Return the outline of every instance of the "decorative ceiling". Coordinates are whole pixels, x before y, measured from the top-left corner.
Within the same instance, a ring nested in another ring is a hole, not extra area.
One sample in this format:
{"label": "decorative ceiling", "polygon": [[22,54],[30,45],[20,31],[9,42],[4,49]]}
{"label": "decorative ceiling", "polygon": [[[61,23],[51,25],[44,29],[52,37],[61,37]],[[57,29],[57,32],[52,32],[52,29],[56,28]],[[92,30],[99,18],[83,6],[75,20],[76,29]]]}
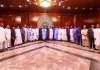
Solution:
{"label": "decorative ceiling", "polygon": [[0,12],[30,12],[45,13],[43,12],[52,13],[86,13],[95,12],[100,10],[100,0],[49,0],[51,1],[50,6],[45,8],[40,6],[39,3],[40,0],[0,0]]}

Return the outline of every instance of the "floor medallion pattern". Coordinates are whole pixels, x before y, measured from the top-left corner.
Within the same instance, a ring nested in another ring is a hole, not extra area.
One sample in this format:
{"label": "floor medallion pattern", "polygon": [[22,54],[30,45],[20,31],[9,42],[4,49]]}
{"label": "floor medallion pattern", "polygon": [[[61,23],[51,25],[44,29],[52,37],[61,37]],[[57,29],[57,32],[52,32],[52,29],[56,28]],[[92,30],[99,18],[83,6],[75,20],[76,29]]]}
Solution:
{"label": "floor medallion pattern", "polygon": [[[67,51],[66,49],[68,49],[68,47],[63,48],[65,47],[58,45],[60,46],[51,43],[41,42],[31,42],[33,43],[24,44],[22,48],[21,46],[23,45],[17,46],[16,47],[14,50],[11,50],[6,52],[0,53],[0,70],[89,70],[91,61],[87,59],[79,57],[80,56],[76,56],[72,54],[70,54],[66,52],[64,52],[64,50]],[[21,48],[18,48],[19,47]]]}

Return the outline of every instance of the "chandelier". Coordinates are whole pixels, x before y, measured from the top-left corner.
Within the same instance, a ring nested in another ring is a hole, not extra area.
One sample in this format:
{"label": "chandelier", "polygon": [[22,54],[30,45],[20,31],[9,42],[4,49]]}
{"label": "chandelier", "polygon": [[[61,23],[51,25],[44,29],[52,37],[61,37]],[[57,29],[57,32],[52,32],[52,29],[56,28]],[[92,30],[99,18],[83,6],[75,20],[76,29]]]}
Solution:
{"label": "chandelier", "polygon": [[40,6],[45,8],[56,5],[56,3],[57,5],[56,0],[37,0],[31,1],[33,0],[27,0],[28,2],[33,3]]}
{"label": "chandelier", "polygon": [[44,7],[48,7],[51,6],[51,0],[40,0],[40,6]]}

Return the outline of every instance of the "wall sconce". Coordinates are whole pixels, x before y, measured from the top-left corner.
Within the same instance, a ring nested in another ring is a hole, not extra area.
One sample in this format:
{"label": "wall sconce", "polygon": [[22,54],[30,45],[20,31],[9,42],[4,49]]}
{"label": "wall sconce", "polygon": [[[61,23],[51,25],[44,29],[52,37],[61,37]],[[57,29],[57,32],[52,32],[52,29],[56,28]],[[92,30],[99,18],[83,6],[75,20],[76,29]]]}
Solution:
{"label": "wall sconce", "polygon": [[31,20],[35,21],[38,21],[38,17],[35,17]]}
{"label": "wall sconce", "polygon": [[52,21],[55,22],[58,20],[56,18],[52,18]]}
{"label": "wall sconce", "polygon": [[18,15],[15,19],[16,22],[21,23],[21,17],[19,16]]}

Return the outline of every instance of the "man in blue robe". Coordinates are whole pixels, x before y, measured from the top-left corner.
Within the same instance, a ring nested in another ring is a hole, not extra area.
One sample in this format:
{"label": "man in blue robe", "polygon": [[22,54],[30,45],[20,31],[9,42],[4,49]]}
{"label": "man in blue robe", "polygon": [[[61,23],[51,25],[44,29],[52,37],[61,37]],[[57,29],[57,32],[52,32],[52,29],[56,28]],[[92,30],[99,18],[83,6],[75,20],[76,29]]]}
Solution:
{"label": "man in blue robe", "polygon": [[44,28],[42,30],[42,39],[44,42],[47,38],[47,30],[48,29]]}
{"label": "man in blue robe", "polygon": [[31,37],[33,37],[32,34],[32,27],[31,25],[28,29],[28,41],[31,42],[33,38]]}
{"label": "man in blue robe", "polygon": [[55,33],[55,27],[51,28],[53,29],[53,40],[56,40],[54,39]]}
{"label": "man in blue robe", "polygon": [[57,28],[55,28],[54,35],[54,40],[58,40],[58,33],[59,29]]}
{"label": "man in blue robe", "polygon": [[68,42],[70,42],[70,31],[69,27],[66,27],[66,30]]}
{"label": "man in blue robe", "polygon": [[73,34],[74,42],[76,45],[78,42],[77,33],[76,32],[77,30],[76,25],[73,30]]}
{"label": "man in blue robe", "polygon": [[82,41],[81,34],[81,28],[79,26],[76,31],[77,38],[78,40],[77,44],[80,45],[82,45]]}
{"label": "man in blue robe", "polygon": [[23,26],[20,30],[21,31],[21,35],[23,43],[25,42],[25,31]]}

